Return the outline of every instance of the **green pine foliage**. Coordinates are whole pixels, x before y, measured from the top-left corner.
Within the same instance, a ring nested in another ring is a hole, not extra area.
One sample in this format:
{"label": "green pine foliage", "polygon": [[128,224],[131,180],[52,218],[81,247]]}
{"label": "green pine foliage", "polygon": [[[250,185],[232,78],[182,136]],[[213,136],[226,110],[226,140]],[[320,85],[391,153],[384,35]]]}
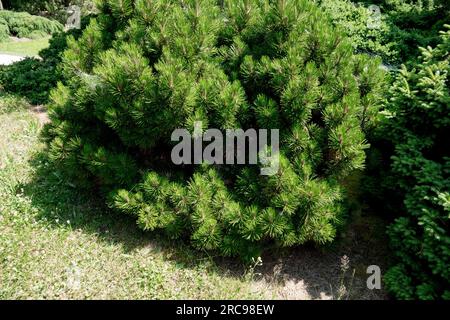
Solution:
{"label": "green pine foliage", "polygon": [[398,263],[392,267],[386,275],[385,280],[392,293],[399,299],[450,299],[450,155],[448,145],[450,122],[450,31],[441,32],[441,43],[434,48],[421,48],[420,63],[413,70],[402,69],[392,89],[392,98],[389,108],[390,116],[386,132],[394,144],[395,148],[391,167],[395,183],[395,193],[404,195],[404,205],[402,213],[388,229],[394,254]]}
{"label": "green pine foliage", "polygon": [[[50,157],[59,164],[80,184],[95,187],[106,195],[110,206],[135,218],[143,230],[163,230],[169,237],[189,240],[196,248],[249,259],[268,246],[292,246],[310,242],[322,244],[331,242],[336,236],[338,226],[343,222],[346,193],[344,182],[350,173],[364,167],[366,143],[365,134],[373,125],[381,99],[384,79],[379,60],[353,53],[352,45],[341,30],[335,29],[312,2],[304,0],[234,0],[224,1],[202,0],[104,0],[99,2],[100,15],[92,21],[78,40],[69,39],[69,48],[64,55],[62,67],[66,82],[52,92],[49,112],[52,122],[44,129]],[[205,128],[256,128],[280,128],[280,170],[273,176],[260,176],[258,165],[173,165],[170,159],[172,131],[180,127],[192,131],[195,121],[202,121]]]}

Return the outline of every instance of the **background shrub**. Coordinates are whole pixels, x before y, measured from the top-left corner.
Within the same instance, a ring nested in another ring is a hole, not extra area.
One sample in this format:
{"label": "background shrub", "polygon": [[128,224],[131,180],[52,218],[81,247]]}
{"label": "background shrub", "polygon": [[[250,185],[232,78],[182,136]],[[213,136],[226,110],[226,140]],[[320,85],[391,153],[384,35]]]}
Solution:
{"label": "background shrub", "polygon": [[0,81],[3,91],[10,93],[17,93],[17,94],[28,98],[31,103],[36,104],[44,103],[47,99],[50,90],[56,85],[57,77],[53,65],[43,63],[39,60],[34,58],[27,58],[10,66],[4,66],[0,67]]}
{"label": "background shrub", "polygon": [[450,156],[448,146],[450,119],[449,109],[450,103],[450,30],[441,33],[441,43],[434,48],[421,48],[420,63],[413,69],[402,68],[392,89],[392,99],[388,106],[389,116],[385,133],[394,146],[391,168],[395,184],[391,186],[393,192],[404,201],[400,216],[388,229],[394,254],[398,261],[387,273],[385,279],[390,290],[399,299],[450,299]]}
{"label": "background shrub", "polygon": [[27,58],[23,60],[7,66],[0,66],[0,86],[2,90],[8,93],[18,95],[27,98],[30,103],[35,104],[44,104],[48,102],[50,90],[54,88],[58,81],[62,81],[62,72],[57,68],[62,59],[62,55],[67,46],[67,37],[78,38],[89,20],[88,16],[82,20],[82,29],[74,29],[64,32],[60,32],[53,35],[49,42],[49,47],[39,52],[40,58]]}
{"label": "background shrub", "polygon": [[42,37],[46,35],[50,35],[54,33],[59,32],[63,30],[63,25],[59,22],[42,17],[30,15],[29,13],[23,12],[17,12],[2,10],[0,13],[0,25],[6,25],[9,31],[9,35],[14,36],[21,38],[31,38]]}
{"label": "background shrub", "polygon": [[[417,47],[435,46],[439,40],[439,31],[443,29],[443,25],[448,22],[448,18],[450,14],[450,2],[446,0],[441,1],[437,0],[364,0],[357,1],[343,0],[316,0],[323,10],[328,14],[335,25],[341,26],[343,31],[352,39],[352,44],[357,51],[379,55],[385,63],[397,65],[409,62],[414,62],[419,53]],[[371,19],[371,14],[368,7],[373,4],[379,6],[381,14],[381,20],[379,26],[375,27],[369,23]]]}
{"label": "background shrub", "polygon": [[8,40],[9,36],[10,33],[9,28],[6,22],[6,21],[0,19],[0,41],[3,41]]}
{"label": "background shrub", "polygon": [[[135,217],[143,230],[162,230],[171,237],[189,239],[195,248],[248,258],[259,254],[259,250],[270,245],[289,246],[310,242],[321,244],[332,241],[344,217],[345,188],[343,182],[351,171],[363,168],[366,144],[364,135],[378,109],[383,78],[379,60],[353,54],[353,49],[342,31],[333,29],[325,16],[309,1],[284,1],[265,3],[258,1],[224,1],[221,7],[214,1],[125,1],[101,1],[99,18],[92,21],[78,41],[69,39],[69,50],[65,52],[62,66],[66,82],[52,92],[49,112],[52,122],[44,129],[51,158],[62,165],[79,182],[98,187],[107,195],[111,207]],[[192,130],[194,121],[202,121],[206,128],[281,128],[281,171],[273,176],[259,176],[259,166],[242,165],[174,166],[170,159],[172,131],[178,127]]]}
{"label": "background shrub", "polygon": [[396,42],[389,36],[392,31],[393,25],[389,19],[385,12],[383,12],[382,18],[378,27],[371,27],[369,23],[371,18],[371,13],[368,6],[358,4],[349,0],[318,0],[318,4],[326,11],[334,25],[339,26],[347,35],[352,40],[351,42],[356,52],[364,52],[378,55],[387,63],[398,63],[400,54],[397,40]]}
{"label": "background shrub", "polygon": [[64,24],[66,22],[67,18],[66,8],[72,5],[76,5],[80,7],[82,12],[82,15],[85,16],[93,13],[94,9],[95,9],[94,0],[38,0],[40,1],[32,0],[3,0],[5,8],[17,11],[25,11],[31,14],[36,15],[40,15],[57,20]]}

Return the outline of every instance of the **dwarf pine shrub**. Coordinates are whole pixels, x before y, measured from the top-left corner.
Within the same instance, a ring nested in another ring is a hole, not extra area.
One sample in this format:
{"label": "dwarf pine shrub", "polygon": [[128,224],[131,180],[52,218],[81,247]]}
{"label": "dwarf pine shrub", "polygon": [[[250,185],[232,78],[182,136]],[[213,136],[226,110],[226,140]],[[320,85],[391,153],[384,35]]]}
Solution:
{"label": "dwarf pine shrub", "polygon": [[[69,48],[64,55],[62,67],[66,82],[52,92],[49,110],[52,121],[44,130],[50,157],[64,168],[79,183],[96,187],[104,193],[111,207],[134,217],[143,230],[160,230],[175,238],[187,239],[195,248],[248,258],[257,255],[260,249],[268,245],[291,246],[311,242],[322,244],[332,241],[344,216],[345,180],[350,173],[363,167],[367,145],[364,132],[370,129],[378,107],[384,76],[379,67],[380,61],[361,55],[354,55],[352,46],[340,30],[333,28],[315,5],[305,0],[274,1],[252,0],[192,0],[182,1],[160,0],[103,0],[99,4],[100,15],[90,23],[78,41],[69,40]],[[175,129],[186,128],[191,132],[199,120],[205,128],[280,129],[280,168],[274,176],[260,176],[260,165],[174,165],[170,158],[172,147],[171,134]]]}

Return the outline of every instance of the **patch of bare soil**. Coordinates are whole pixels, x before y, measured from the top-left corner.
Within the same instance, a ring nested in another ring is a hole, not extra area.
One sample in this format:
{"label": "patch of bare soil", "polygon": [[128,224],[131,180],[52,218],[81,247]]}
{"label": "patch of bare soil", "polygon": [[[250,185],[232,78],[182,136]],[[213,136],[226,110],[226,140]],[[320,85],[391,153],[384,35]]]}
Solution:
{"label": "patch of bare soil", "polygon": [[[372,273],[368,274],[367,268],[371,265],[379,266],[381,273],[381,280],[387,267],[389,254],[385,232],[385,222],[377,216],[370,215],[356,217],[341,236],[331,247],[321,248],[306,245],[291,249],[284,249],[262,255],[262,264],[255,264],[255,267],[250,269],[252,290],[267,299],[312,300],[384,300],[389,298],[381,281],[381,289],[368,289],[367,280]],[[236,261],[222,260],[218,263],[223,272],[233,275],[238,276],[242,269]]]}
{"label": "patch of bare soil", "polygon": [[50,120],[46,111],[46,109],[45,107],[41,105],[36,105],[38,106],[32,106],[31,109],[32,112],[36,117],[41,125],[45,125],[46,123],[50,122]]}
{"label": "patch of bare soil", "polygon": [[26,38],[10,37],[9,37],[12,42],[28,42],[32,41],[32,39]]}
{"label": "patch of bare soil", "polygon": [[383,300],[388,298],[381,282],[381,289],[369,289],[367,285],[367,279],[373,273],[367,274],[367,266],[374,265],[381,267],[381,278],[387,266],[388,249],[384,229],[384,223],[377,217],[358,218],[349,227],[347,231],[333,247],[325,249],[320,249],[313,247],[300,247],[292,250],[281,257],[267,256],[262,258],[263,262],[261,267],[255,269],[255,277],[254,288],[268,298],[304,300],[319,299]]}

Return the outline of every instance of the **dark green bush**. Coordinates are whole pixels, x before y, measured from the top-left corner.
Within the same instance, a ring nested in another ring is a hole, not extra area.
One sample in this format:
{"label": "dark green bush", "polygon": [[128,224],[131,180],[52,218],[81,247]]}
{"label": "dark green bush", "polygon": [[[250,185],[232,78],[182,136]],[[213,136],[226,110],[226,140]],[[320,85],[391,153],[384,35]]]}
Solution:
{"label": "dark green bush", "polygon": [[389,228],[388,232],[391,239],[393,252],[397,259],[397,263],[386,274],[385,280],[391,292],[399,299],[450,299],[450,154],[448,144],[450,133],[450,31],[441,34],[441,43],[434,48],[421,48],[420,62],[412,71],[403,67],[392,89],[392,97],[388,110],[390,115],[388,119],[385,134],[392,142],[395,148],[392,159],[393,191],[404,200],[404,206],[398,210],[401,214]]}
{"label": "dark green bush", "polygon": [[[143,230],[164,230],[170,237],[188,239],[196,248],[249,258],[257,255],[260,249],[271,245],[290,246],[311,242],[321,244],[331,242],[344,218],[345,178],[353,171],[363,168],[366,144],[363,129],[369,128],[378,109],[383,78],[379,60],[353,54],[353,48],[341,31],[333,28],[321,12],[310,1],[224,1],[221,7],[216,1],[126,0],[101,2],[99,18],[92,21],[78,41],[70,40],[62,65],[66,81],[52,93],[49,113],[52,123],[46,126],[45,135],[49,145],[49,156],[69,173],[75,181],[100,188],[113,208],[134,216]],[[274,176],[260,176],[258,165],[193,165],[175,166],[170,159],[172,130],[179,128],[193,129],[194,121],[202,121],[206,128],[269,128],[280,128],[280,170]]]}
{"label": "dark green bush", "polygon": [[26,97],[31,103],[36,104],[45,103],[48,98],[49,92],[56,84],[58,78],[55,72],[55,66],[51,64],[47,64],[35,58],[28,58],[9,66],[0,66],[0,84],[5,92],[12,93],[17,93],[18,95]]}

